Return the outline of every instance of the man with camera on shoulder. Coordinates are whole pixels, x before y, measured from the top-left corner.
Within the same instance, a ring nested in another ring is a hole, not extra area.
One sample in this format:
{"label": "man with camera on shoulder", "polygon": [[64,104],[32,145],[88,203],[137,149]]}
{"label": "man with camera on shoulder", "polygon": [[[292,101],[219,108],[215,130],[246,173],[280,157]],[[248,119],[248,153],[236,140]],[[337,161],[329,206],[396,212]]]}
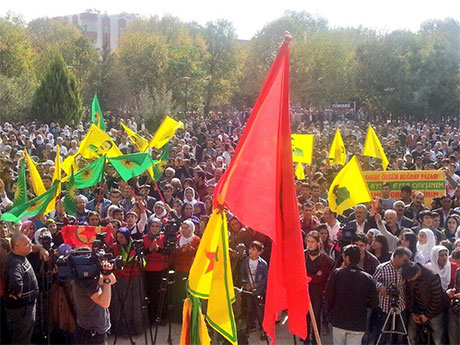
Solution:
{"label": "man with camera on shoulder", "polygon": [[109,308],[111,301],[111,286],[117,282],[115,276],[112,272],[113,264],[103,260],[101,274],[93,279],[78,279],[72,282],[73,292],[74,299],[77,317],[77,325],[75,337],[77,344],[107,344],[107,333],[111,326],[110,319]]}
{"label": "man with camera on shoulder", "polygon": [[435,345],[442,344],[443,330],[443,312],[447,307],[449,302],[442,288],[440,277],[432,271],[417,263],[411,262],[405,262],[402,267],[402,276],[406,281],[406,298],[410,315],[409,324],[409,337],[413,343],[417,344],[421,343],[423,337],[431,338]]}

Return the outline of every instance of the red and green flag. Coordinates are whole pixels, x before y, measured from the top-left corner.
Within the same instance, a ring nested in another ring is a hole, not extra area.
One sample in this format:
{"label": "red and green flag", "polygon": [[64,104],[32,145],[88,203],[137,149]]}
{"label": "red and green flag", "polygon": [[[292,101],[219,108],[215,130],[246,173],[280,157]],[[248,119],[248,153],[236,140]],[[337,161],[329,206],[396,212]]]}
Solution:
{"label": "red and green flag", "polygon": [[44,193],[33,199],[25,203],[19,204],[15,206],[9,211],[1,215],[1,220],[17,223],[24,217],[32,217],[40,214],[44,214],[45,211],[50,202],[55,198],[60,182],[61,181],[56,181],[50,189]]}
{"label": "red and green flag", "polygon": [[108,160],[124,181],[127,181],[132,178],[140,175],[152,166],[153,163],[151,157],[148,153],[134,153],[115,157],[109,157]]}
{"label": "red and green flag", "polygon": [[164,148],[158,160],[153,161],[153,167],[154,179],[157,181],[161,178],[167,166],[169,159],[169,144],[167,144]]}
{"label": "red and green flag", "polygon": [[106,156],[104,155],[98,159],[89,164],[84,168],[78,171],[74,176],[75,184],[75,188],[80,189],[94,186],[98,183],[102,182],[104,174]]}
{"label": "red and green flag", "polygon": [[27,202],[27,183],[26,181],[25,162],[23,158],[21,160],[21,165],[19,174],[14,195],[13,206],[14,207],[23,204]]}
{"label": "red and green flag", "polygon": [[65,196],[62,205],[64,208],[67,214],[74,216],[78,215],[77,214],[76,199],[77,195],[76,193],[75,178],[73,170],[73,167],[71,167],[71,174],[69,179],[67,183],[67,187],[65,192]]}
{"label": "red and green flag", "polygon": [[97,97],[97,93],[95,93],[92,103],[92,113],[91,122],[93,123],[102,130],[106,132],[106,127],[103,116],[101,108]]}

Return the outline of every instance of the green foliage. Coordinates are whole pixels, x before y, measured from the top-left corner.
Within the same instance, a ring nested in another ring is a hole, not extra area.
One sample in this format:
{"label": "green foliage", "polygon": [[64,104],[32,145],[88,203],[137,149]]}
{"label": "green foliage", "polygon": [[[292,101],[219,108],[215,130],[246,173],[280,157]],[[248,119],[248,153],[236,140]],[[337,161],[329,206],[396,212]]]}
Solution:
{"label": "green foliage", "polygon": [[208,22],[205,27],[203,34],[207,47],[208,54],[205,60],[204,68],[207,75],[207,79],[204,92],[206,105],[205,103],[204,113],[207,114],[211,106],[221,104],[225,104],[230,98],[232,88],[236,85],[235,75],[235,71],[237,64],[237,57],[236,34],[233,26],[230,22],[221,19],[214,22]]}
{"label": "green foliage", "polygon": [[20,18],[9,16],[0,19],[0,74],[10,78],[15,77],[19,77],[24,74],[31,74],[33,71],[33,66],[35,55],[32,49],[24,24]]}
{"label": "green foliage", "polygon": [[[364,28],[331,28],[325,19],[305,12],[287,11],[283,16],[267,24],[248,41],[238,40],[232,24],[224,20],[216,20],[203,26],[193,22],[184,22],[173,16],[142,18],[130,22],[115,51],[97,51],[81,29],[64,21],[42,18],[31,21],[27,26],[21,18],[8,15],[0,19],[0,116],[5,120],[30,118],[32,114],[42,121],[58,120],[67,123],[78,120],[82,112],[81,102],[89,107],[93,95],[97,91],[102,109],[116,113],[126,112],[146,119],[150,127],[154,128],[166,114],[187,117],[183,110],[206,113],[212,109],[220,110],[230,105],[239,108],[253,106],[268,71],[287,30],[292,35],[291,50],[291,102],[306,107],[328,108],[334,102],[356,101],[360,108],[371,117],[411,118],[443,117],[460,113],[460,23],[453,19],[433,20],[423,23],[418,32],[400,31],[381,33]],[[37,80],[42,81],[34,97]],[[56,50],[63,56],[56,59]],[[45,100],[54,100],[48,104]]]}
{"label": "green foliage", "polygon": [[170,115],[176,113],[176,106],[173,100],[172,91],[163,88],[155,89],[151,92],[147,88],[140,93],[138,103],[138,116],[144,119],[147,127],[152,132],[156,131],[166,115]]}
{"label": "green foliage", "polygon": [[13,77],[9,78],[3,75],[0,75],[0,121],[25,121],[27,116],[30,112],[35,88],[34,80],[31,79],[32,75],[25,75],[18,77]]}
{"label": "green foliage", "polygon": [[50,62],[48,70],[41,82],[35,94],[33,105],[36,119],[43,123],[58,122],[62,125],[69,124],[77,125],[82,115],[83,110],[79,84],[73,72],[68,69],[61,54],[55,51]]}

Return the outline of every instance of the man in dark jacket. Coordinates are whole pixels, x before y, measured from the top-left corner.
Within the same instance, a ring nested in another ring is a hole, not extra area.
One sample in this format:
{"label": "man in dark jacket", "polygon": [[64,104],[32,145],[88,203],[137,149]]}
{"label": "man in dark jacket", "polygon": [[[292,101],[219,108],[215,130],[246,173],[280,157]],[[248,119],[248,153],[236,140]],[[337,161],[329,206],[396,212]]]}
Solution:
{"label": "man in dark jacket", "polygon": [[419,333],[419,328],[423,328],[430,331],[432,340],[436,345],[442,344],[443,328],[443,311],[448,305],[447,297],[443,291],[439,275],[434,273],[420,264],[412,262],[405,262],[402,267],[402,276],[406,281],[406,287],[405,292],[407,304],[407,309],[410,315],[409,326],[409,336],[412,342],[416,344],[420,344]]}
{"label": "man in dark jacket", "polygon": [[36,300],[39,294],[38,283],[33,269],[26,256],[32,252],[32,244],[29,238],[23,234],[13,235],[11,242],[11,247],[12,251],[7,255],[4,266],[5,292],[4,299],[6,310],[7,322],[11,337],[12,344],[30,344],[35,322]]}
{"label": "man in dark jacket", "polygon": [[360,259],[360,250],[358,246],[354,245],[350,245],[345,247],[343,252],[345,267],[336,269],[330,276],[326,287],[325,300],[325,310],[331,321],[333,328],[333,344],[360,344],[367,327],[367,308],[375,308],[378,304],[378,299],[376,287],[371,276],[358,267]]}

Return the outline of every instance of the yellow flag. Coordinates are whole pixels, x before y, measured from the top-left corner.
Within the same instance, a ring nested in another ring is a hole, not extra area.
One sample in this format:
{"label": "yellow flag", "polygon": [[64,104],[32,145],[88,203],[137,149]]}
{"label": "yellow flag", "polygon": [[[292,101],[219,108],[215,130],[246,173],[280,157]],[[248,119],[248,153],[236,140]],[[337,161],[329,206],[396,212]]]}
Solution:
{"label": "yellow flag", "polygon": [[292,142],[292,146],[293,162],[299,162],[308,164],[312,164],[312,159],[314,139],[314,134],[292,134],[291,137]]}
{"label": "yellow flag", "polygon": [[104,154],[108,157],[114,157],[122,155],[122,153],[118,147],[108,134],[99,128],[95,124],[91,124],[91,125],[85,137],[82,141],[78,150],[77,154],[79,154],[83,157],[88,159],[91,158],[98,158]]}
{"label": "yellow flag", "polygon": [[37,197],[41,195],[46,192],[46,189],[35,165],[35,164],[28,154],[26,149],[25,151],[24,149],[24,155],[29,172],[33,190],[35,194]]}
{"label": "yellow flag", "polygon": [[133,131],[122,122],[121,123],[121,124],[130,139],[134,145],[138,148],[140,152],[144,152],[148,148],[149,144],[148,140],[139,135],[135,132]]}
{"label": "yellow flag", "polygon": [[357,159],[354,155],[351,160],[341,169],[333,181],[329,189],[328,198],[329,206],[332,211],[341,214],[347,209],[351,208],[357,204],[371,201],[372,197],[367,184],[364,178],[359,164]]}
{"label": "yellow flag", "polygon": [[[60,151],[60,147],[58,144],[56,147],[55,168],[52,178],[52,182],[53,184],[56,180],[60,181],[61,179],[61,164]],[[55,197],[51,200],[46,209],[44,213],[45,215],[55,209],[56,197],[60,198],[59,197],[61,192],[61,185],[59,182],[59,184],[56,191]]]}
{"label": "yellow flag", "polygon": [[175,134],[177,130],[181,128],[183,129],[184,125],[181,121],[177,121],[168,116],[166,116],[151,140],[149,144],[149,147],[158,149],[164,146]]}
{"label": "yellow flag", "polygon": [[382,160],[382,164],[383,170],[386,170],[389,162],[385,154],[382,146],[373,128],[369,125],[364,146],[363,155],[378,158]]}
{"label": "yellow flag", "polygon": [[302,163],[298,162],[300,163],[297,163],[295,171],[295,174],[298,180],[305,179],[305,174],[304,169],[302,165]]}
{"label": "yellow flag", "polygon": [[346,151],[342,137],[340,132],[337,128],[329,153],[328,157],[331,165],[337,164],[341,165],[345,165],[346,161]]}
{"label": "yellow flag", "polygon": [[220,211],[215,209],[210,218],[202,238],[189,274],[189,278],[188,282],[190,294],[196,297],[209,300],[207,307],[207,319],[210,326],[211,326],[233,344],[237,344],[237,337],[236,326],[232,308],[232,304],[235,300],[228,245],[228,234],[226,217],[224,212],[218,213]]}

